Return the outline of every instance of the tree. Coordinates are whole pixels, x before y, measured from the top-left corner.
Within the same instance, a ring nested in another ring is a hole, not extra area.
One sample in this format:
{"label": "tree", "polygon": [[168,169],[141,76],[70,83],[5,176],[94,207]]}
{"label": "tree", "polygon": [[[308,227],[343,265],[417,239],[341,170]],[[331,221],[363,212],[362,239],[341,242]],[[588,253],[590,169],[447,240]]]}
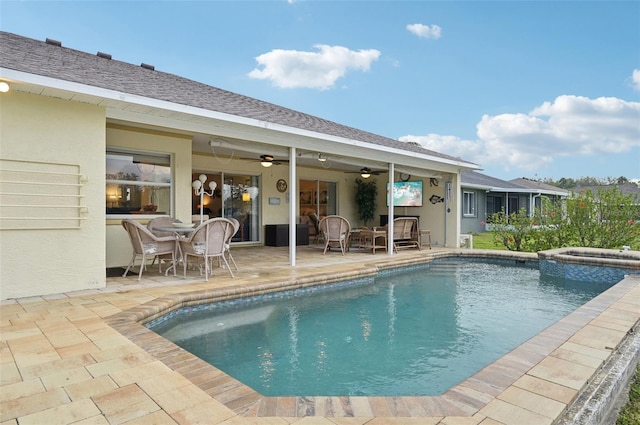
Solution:
{"label": "tree", "polygon": [[365,181],[365,180],[359,178],[355,179],[356,187],[355,201],[357,206],[359,217],[365,227],[368,222],[374,219],[376,210],[377,187],[375,179]]}

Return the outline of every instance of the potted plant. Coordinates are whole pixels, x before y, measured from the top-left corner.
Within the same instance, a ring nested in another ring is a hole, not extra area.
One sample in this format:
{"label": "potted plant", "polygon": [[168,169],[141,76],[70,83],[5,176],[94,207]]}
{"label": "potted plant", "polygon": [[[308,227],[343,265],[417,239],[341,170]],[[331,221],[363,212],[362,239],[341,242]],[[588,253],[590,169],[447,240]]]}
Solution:
{"label": "potted plant", "polygon": [[377,188],[375,179],[367,180],[358,178],[355,180],[356,186],[355,202],[357,206],[359,218],[362,222],[365,227],[368,222],[374,219],[376,208]]}

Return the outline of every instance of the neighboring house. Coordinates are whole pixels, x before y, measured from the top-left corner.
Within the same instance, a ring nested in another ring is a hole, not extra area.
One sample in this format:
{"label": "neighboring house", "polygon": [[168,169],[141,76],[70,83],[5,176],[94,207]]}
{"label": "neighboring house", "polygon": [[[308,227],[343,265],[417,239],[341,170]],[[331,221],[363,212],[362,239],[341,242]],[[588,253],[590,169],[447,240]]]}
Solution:
{"label": "neighboring house", "polygon": [[530,216],[538,208],[542,205],[542,198],[546,197],[553,201],[567,197],[568,191],[547,184],[524,178],[505,181],[473,171],[462,171],[461,176],[461,233],[474,233],[486,231],[486,219],[493,214],[503,210],[508,214],[524,208]]}
{"label": "neighboring house", "polygon": [[[9,85],[10,91],[0,93],[0,234],[2,249],[0,269],[1,299],[105,287],[105,268],[126,266],[132,250],[120,220],[134,217],[143,223],[162,214],[188,221],[202,209],[212,216],[238,217],[243,227],[236,244],[264,244],[265,225],[289,224],[289,235],[296,236],[296,223],[311,210],[319,215],[338,214],[347,217],[355,228],[360,226],[354,202],[355,180],[366,166],[379,183],[378,213],[391,218],[397,214],[419,216],[421,229],[430,229],[435,245],[456,246],[459,238],[461,202],[450,194],[460,192],[460,171],[479,169],[474,163],[234,93],[160,71],[147,64],[135,65],[116,60],[106,53],[91,54],[71,49],[54,40],[39,41],[0,31],[0,81]],[[423,191],[411,206],[386,207],[386,186],[405,179]],[[213,196],[195,197],[191,185],[203,173],[218,185]],[[446,203],[420,202],[435,196],[448,199]],[[291,266],[295,266],[295,244],[289,248]]]}
{"label": "neighboring house", "polygon": [[614,188],[618,189],[622,193],[626,195],[630,195],[634,197],[640,202],[640,185],[633,183],[626,183],[622,184],[603,185],[591,186],[579,186],[568,190],[574,193],[578,193],[582,191],[590,191],[596,196],[599,190],[610,190]]}

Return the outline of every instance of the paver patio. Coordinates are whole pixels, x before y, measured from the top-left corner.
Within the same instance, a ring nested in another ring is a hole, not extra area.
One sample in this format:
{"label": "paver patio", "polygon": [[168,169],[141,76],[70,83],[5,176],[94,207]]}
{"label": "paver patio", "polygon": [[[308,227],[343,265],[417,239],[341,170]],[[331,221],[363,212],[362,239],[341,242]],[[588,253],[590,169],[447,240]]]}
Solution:
{"label": "paver patio", "polygon": [[409,263],[451,252],[444,249],[403,251],[391,258],[384,253],[351,252],[344,256],[332,251],[323,256],[318,246],[299,247],[296,268],[288,267],[288,248],[258,247],[234,249],[234,256],[240,268],[234,280],[225,271],[214,269],[214,276],[206,283],[192,270],[187,279],[160,276],[155,269],[147,270],[139,283],[136,276],[109,278],[105,289],[2,301],[0,315],[0,425],[11,424],[256,424],[343,425],[422,424],[470,425],[475,424],[551,424],[567,407],[640,319],[640,276],[630,277],[446,393],[437,397],[330,397],[309,399],[296,397],[263,398],[226,375],[143,328],[134,319],[144,312],[160,310],[174,299],[257,288],[261,290],[283,282],[298,284],[341,277],[347,278],[393,264]]}

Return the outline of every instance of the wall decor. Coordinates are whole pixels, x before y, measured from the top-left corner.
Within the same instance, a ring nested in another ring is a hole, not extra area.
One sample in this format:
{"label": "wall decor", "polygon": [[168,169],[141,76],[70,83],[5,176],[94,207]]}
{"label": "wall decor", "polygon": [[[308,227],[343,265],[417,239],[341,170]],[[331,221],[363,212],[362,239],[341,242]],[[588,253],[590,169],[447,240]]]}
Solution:
{"label": "wall decor", "polygon": [[277,190],[282,193],[286,192],[288,186],[287,182],[283,179],[279,179],[278,181],[277,179],[276,186]]}

